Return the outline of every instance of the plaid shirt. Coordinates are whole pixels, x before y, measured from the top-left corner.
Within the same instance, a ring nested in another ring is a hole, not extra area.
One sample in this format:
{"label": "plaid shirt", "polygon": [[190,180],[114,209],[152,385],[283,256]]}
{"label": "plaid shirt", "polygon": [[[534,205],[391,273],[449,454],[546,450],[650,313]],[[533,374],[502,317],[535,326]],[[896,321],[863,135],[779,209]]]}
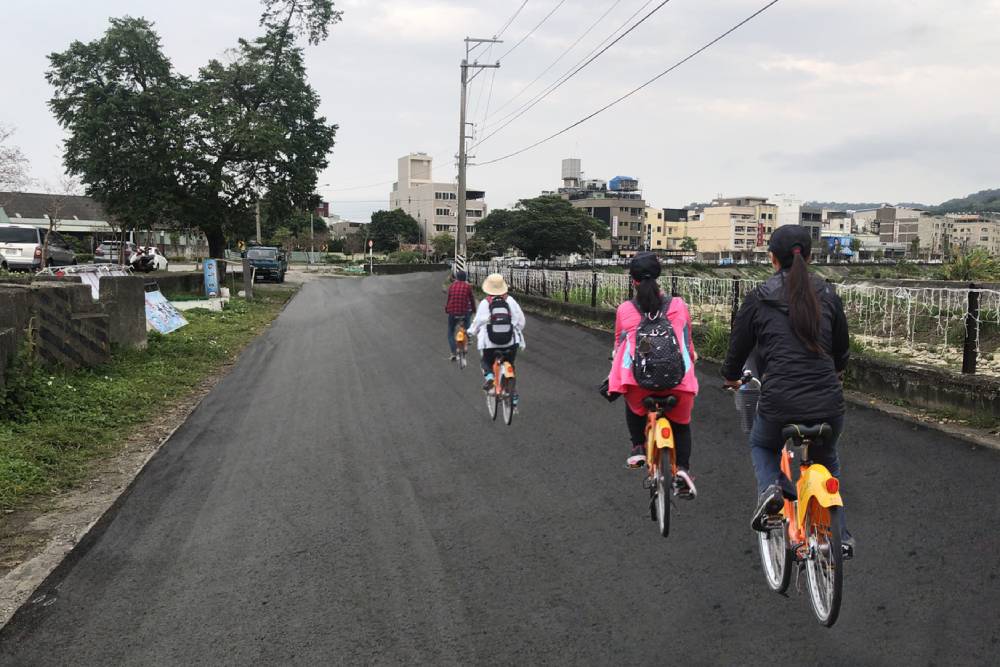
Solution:
{"label": "plaid shirt", "polygon": [[465,281],[456,281],[449,287],[445,310],[447,314],[461,316],[475,311],[476,306],[471,285]]}

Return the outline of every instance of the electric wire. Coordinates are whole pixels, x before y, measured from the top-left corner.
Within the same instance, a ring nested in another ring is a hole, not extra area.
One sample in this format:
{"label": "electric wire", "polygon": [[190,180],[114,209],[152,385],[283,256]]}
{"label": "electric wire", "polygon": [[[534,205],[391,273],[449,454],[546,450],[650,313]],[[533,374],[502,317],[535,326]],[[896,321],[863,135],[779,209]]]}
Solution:
{"label": "electric wire", "polygon": [[477,166],[483,166],[496,163],[519,155],[545,143],[573,129],[625,100],[681,66],[723,39],[776,4],[780,0],[772,0],[759,9],[730,28],[712,40],[650,79],[602,107],[560,130],[536,142],[518,150],[498,158],[478,163]]}
{"label": "electric wire", "polygon": [[498,62],[502,62],[506,57],[520,46],[540,27],[564,4],[566,0],[560,0],[549,13],[536,25],[498,59]]}
{"label": "electric wire", "polygon": [[497,33],[496,32],[495,38],[499,38],[509,27],[521,12],[527,4],[528,0],[524,0],[520,6]]}
{"label": "electric wire", "polygon": [[[581,65],[585,67],[585,62],[620,32],[654,0],[646,0],[640,6],[615,29],[592,49],[571,66],[544,89],[519,107],[503,116],[499,122],[503,122],[531,106],[534,102],[538,101],[552,91],[555,87],[559,85],[582,69]],[[506,107],[510,101],[497,109],[495,113],[499,113],[500,109]],[[520,96],[523,90],[514,97]]]}
{"label": "electric wire", "polygon": [[[494,113],[497,114],[517,99],[528,90],[546,74],[578,45],[584,38],[620,4],[622,0],[615,0],[609,8],[595,21],[567,48],[543,71],[517,93],[501,105],[495,109]],[[484,119],[484,127],[486,121],[488,117]]]}
{"label": "electric wire", "polygon": [[513,114],[497,128],[475,143],[470,150],[480,145],[507,127],[544,99],[593,62],[670,2],[672,0],[663,0],[657,6],[590,58],[570,74],[550,87],[540,95],[535,98],[529,103]]}

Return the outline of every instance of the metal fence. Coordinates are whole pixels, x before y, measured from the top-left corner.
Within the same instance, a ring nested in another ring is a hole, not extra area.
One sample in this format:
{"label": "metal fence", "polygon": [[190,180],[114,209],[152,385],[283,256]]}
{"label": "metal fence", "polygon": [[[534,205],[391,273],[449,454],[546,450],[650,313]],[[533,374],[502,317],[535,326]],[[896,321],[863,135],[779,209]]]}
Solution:
{"label": "metal fence", "polygon": [[[843,302],[855,348],[900,359],[972,373],[1000,375],[1000,291],[971,286],[961,287],[888,286],[867,282],[863,284],[839,284],[835,286]],[[501,272],[514,294],[524,294],[600,308],[614,308],[632,297],[631,281],[626,273],[530,269],[491,266],[487,263],[469,263],[469,279],[478,285],[490,272]],[[744,296],[760,284],[758,280],[666,275],[659,278],[662,289],[684,299],[696,324],[728,327]]]}

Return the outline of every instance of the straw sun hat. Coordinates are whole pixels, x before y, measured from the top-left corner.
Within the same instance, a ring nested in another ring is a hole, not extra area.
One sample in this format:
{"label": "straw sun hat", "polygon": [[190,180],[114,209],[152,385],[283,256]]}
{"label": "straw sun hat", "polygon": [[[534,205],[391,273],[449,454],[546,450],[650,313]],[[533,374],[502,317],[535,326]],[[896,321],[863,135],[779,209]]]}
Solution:
{"label": "straw sun hat", "polygon": [[496,296],[506,294],[508,291],[508,286],[502,275],[498,273],[494,273],[487,276],[482,285],[483,292],[489,295]]}

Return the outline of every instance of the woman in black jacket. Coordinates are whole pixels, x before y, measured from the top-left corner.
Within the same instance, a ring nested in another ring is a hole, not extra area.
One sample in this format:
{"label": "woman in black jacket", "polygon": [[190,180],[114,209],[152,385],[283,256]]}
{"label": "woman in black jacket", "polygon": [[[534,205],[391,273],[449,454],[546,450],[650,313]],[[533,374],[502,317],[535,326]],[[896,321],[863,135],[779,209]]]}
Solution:
{"label": "woman in black jacket", "polygon": [[807,266],[811,251],[811,239],[807,229],[797,225],[785,225],[775,230],[768,245],[776,274],[747,296],[735,319],[728,353],[722,371],[727,387],[738,388],[747,358],[753,353],[759,366],[756,370],[762,384],[757,414],[750,437],[752,461],[757,481],[759,499],[752,523],[754,530],[762,530],[766,518],[779,512],[783,504],[780,480],[781,429],[788,423],[829,423],[834,435],[825,443],[811,447],[811,457],[828,468],[835,477],[840,475],[836,444],[843,427],[845,409],[841,378],[849,359],[849,336],[842,303],[831,285],[809,273]]}

